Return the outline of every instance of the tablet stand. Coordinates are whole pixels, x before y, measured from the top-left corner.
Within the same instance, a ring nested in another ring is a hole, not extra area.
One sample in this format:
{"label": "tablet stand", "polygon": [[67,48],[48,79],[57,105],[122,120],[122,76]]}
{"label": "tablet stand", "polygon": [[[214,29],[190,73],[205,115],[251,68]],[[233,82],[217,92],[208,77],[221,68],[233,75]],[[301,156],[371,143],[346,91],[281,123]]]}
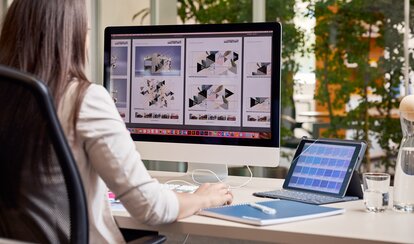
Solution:
{"label": "tablet stand", "polygon": [[363,193],[361,185],[361,181],[360,179],[357,171],[354,171],[352,175],[351,179],[346,192],[345,196],[354,196],[359,198],[360,199],[364,198],[363,197]]}

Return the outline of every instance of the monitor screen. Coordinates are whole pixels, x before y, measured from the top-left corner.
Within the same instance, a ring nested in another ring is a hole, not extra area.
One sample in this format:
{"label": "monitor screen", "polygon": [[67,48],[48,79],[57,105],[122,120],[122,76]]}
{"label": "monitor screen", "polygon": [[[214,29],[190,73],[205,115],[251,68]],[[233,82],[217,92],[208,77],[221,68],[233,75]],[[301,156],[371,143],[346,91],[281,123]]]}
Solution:
{"label": "monitor screen", "polygon": [[144,159],[175,161],[223,163],[234,164],[252,164],[262,166],[277,166],[279,160],[280,122],[280,91],[281,27],[279,23],[268,23],[152,26],[117,27],[107,27],[105,31],[104,56],[104,84],[110,93],[133,139],[138,142],[137,147]]}

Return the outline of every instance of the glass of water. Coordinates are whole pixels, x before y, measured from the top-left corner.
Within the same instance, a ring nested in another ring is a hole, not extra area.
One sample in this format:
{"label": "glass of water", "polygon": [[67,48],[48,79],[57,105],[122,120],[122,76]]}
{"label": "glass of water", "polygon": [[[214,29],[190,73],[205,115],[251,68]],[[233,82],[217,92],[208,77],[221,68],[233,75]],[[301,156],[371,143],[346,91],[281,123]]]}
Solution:
{"label": "glass of water", "polygon": [[364,201],[365,206],[368,211],[373,212],[381,212],[385,211],[388,207],[389,203],[389,193],[390,179],[390,175],[386,173],[364,173],[363,176]]}

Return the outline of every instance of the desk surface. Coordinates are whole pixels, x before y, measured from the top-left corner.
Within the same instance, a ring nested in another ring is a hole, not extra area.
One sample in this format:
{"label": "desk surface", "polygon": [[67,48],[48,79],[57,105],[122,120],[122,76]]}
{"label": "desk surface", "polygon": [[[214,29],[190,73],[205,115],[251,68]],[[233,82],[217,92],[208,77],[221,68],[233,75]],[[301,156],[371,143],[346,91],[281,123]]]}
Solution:
{"label": "desk surface", "polygon": [[[329,206],[345,208],[347,213],[340,215],[290,223],[260,227],[201,216],[194,216],[169,224],[154,227],[143,225],[132,219],[126,211],[113,211],[116,221],[120,227],[127,228],[153,230],[167,232],[219,237],[247,240],[284,243],[366,243],[414,243],[414,214],[398,213],[390,209],[383,213],[369,213],[364,210],[363,200],[350,202],[331,204]],[[265,199],[252,196],[252,192],[272,190],[281,187],[284,180],[265,178],[253,178],[251,182],[245,187],[233,190],[235,203],[260,201]],[[183,173],[159,172],[151,172],[152,176],[163,182],[184,177]],[[230,176],[226,182],[231,185],[238,185],[246,181],[248,177],[240,177]]]}

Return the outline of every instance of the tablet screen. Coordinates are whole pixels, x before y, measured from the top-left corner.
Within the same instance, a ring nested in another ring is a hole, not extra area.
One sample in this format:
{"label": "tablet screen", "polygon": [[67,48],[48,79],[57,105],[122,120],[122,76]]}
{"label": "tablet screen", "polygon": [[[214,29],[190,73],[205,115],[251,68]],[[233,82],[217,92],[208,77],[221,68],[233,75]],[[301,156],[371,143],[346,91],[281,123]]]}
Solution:
{"label": "tablet screen", "polygon": [[289,171],[289,173],[284,185],[284,188],[292,188],[331,194],[338,195],[343,195],[346,189],[355,166],[357,164],[359,151],[361,150],[361,143],[342,143],[327,141],[311,141],[307,140],[302,142],[297,151]]}

